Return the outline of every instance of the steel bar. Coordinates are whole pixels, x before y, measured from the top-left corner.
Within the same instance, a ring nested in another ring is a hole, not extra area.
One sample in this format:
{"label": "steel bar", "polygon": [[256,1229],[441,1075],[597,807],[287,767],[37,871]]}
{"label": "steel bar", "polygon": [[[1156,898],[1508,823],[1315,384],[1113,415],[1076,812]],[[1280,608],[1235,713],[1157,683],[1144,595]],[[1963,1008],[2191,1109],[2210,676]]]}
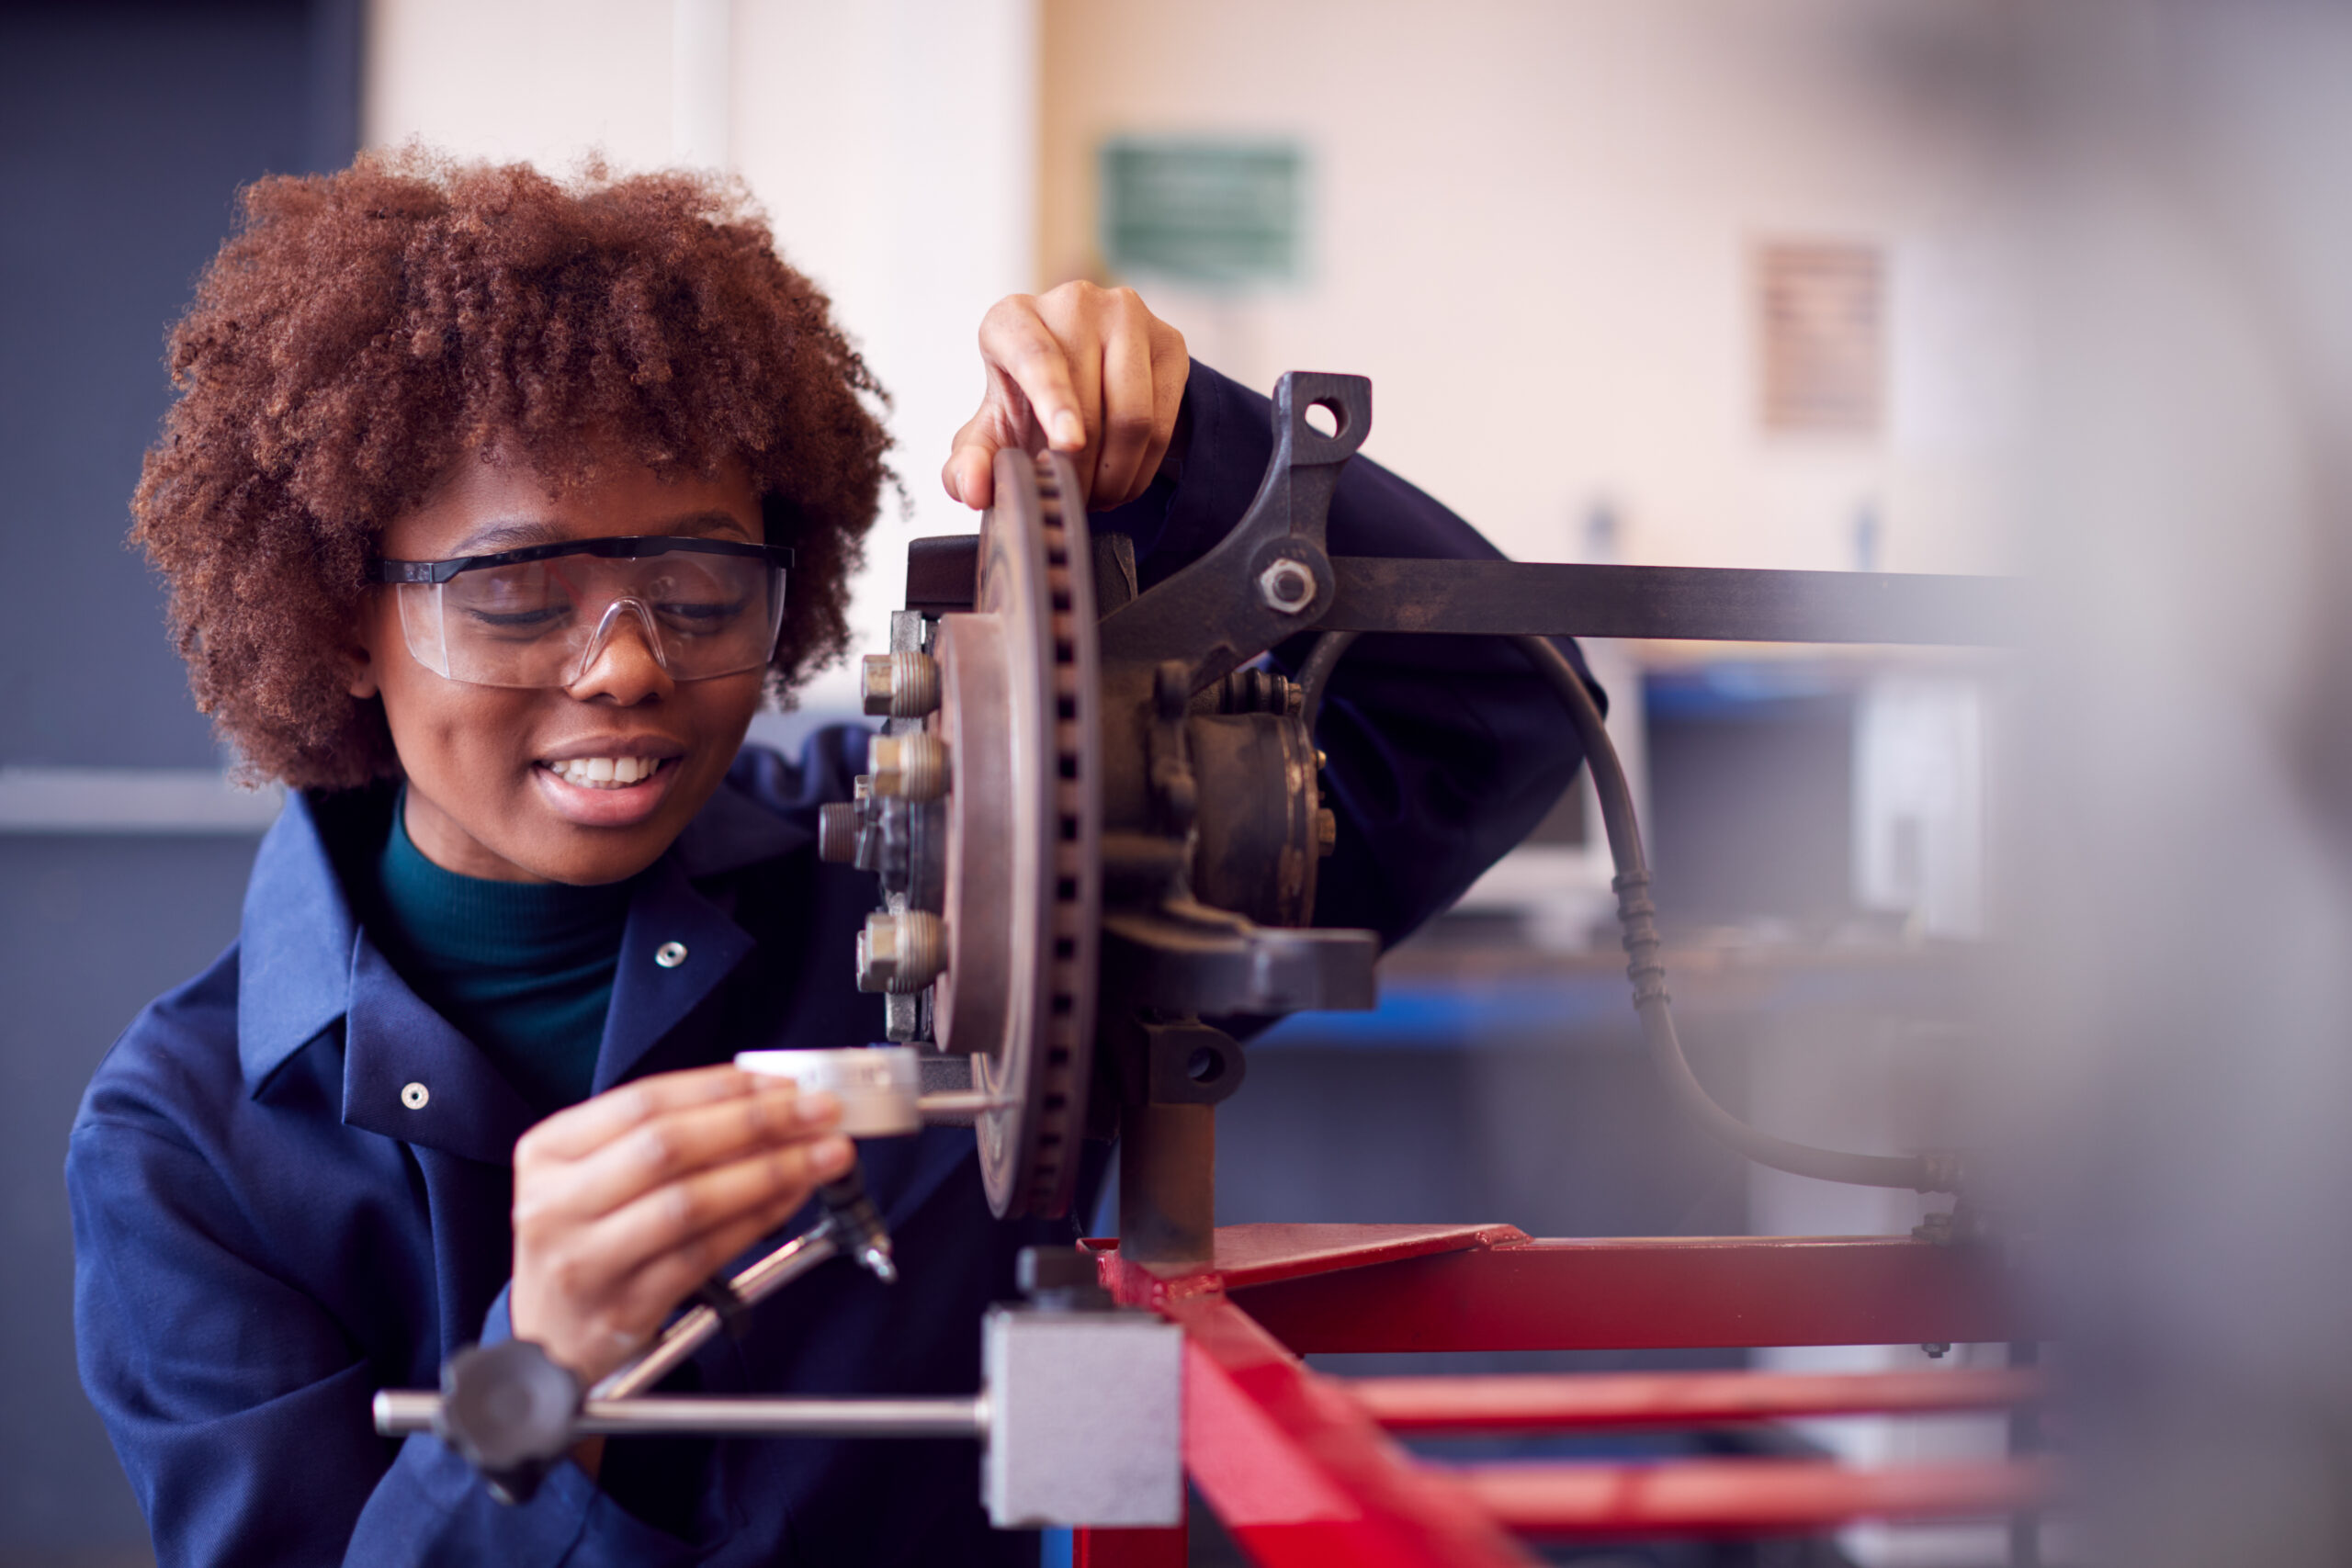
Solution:
{"label": "steel bar", "polygon": [[921,1094],[917,1100],[918,1114],[928,1123],[969,1125],[978,1115],[1020,1106],[1018,1098],[991,1094],[978,1090],[940,1090]]}
{"label": "steel bar", "polygon": [[1309,1371],[1232,1303],[1214,1293],[1167,1298],[1160,1310],[1187,1331],[1183,1445],[1188,1473],[1206,1502],[1252,1560],[1265,1568],[1348,1563],[1354,1568],[1500,1568],[1531,1561],[1454,1478],[1413,1463],[1340,1388]]}
{"label": "steel bar", "polygon": [[[589,1399],[572,1423],[579,1435],[827,1436],[928,1438],[985,1436],[987,1418],[985,1395],[950,1397],[823,1398],[776,1398],[755,1396],[643,1396],[623,1400]],[[428,1391],[385,1391],[375,1396],[376,1430],[389,1437],[432,1431],[442,1398]]]}
{"label": "steel bar", "polygon": [[590,1400],[574,1425],[582,1435],[617,1435],[669,1432],[719,1436],[820,1436],[923,1438],[983,1437],[988,1424],[984,1395],[952,1397],[775,1398],[756,1396],[644,1396],[625,1400]]}
{"label": "steel bar", "polygon": [[2020,1327],[2003,1290],[2004,1268],[1993,1249],[1888,1236],[1549,1240],[1471,1247],[1237,1289],[1233,1300],[1282,1342],[1298,1352],[1706,1348],[1996,1341],[2017,1337]]}
{"label": "steel bar", "polygon": [[1863,1471],[1812,1461],[1736,1460],[1642,1464],[1558,1464],[1484,1466],[1453,1471],[1451,1478],[1505,1526],[1519,1534],[1549,1538],[1816,1533],[1860,1519],[1948,1519],[2002,1515],[2030,1506],[2046,1494],[2046,1472],[2020,1464],[1942,1465]]}
{"label": "steel bar", "polygon": [[424,1390],[381,1390],[373,1396],[372,1410],[375,1430],[380,1436],[402,1436],[433,1430],[442,1397],[437,1392]]}
{"label": "steel bar", "polygon": [[[589,1393],[590,1400],[631,1398],[652,1387],[689,1358],[722,1326],[719,1314],[707,1304],[697,1305],[669,1325],[645,1351],[599,1382]],[[735,1275],[728,1283],[736,1295],[746,1303],[756,1303],[839,1253],[839,1240],[832,1224],[828,1223],[775,1248]]]}
{"label": "steel bar", "polygon": [[1824,643],[1991,645],[2017,641],[2023,632],[2023,590],[2015,580],[1933,575],[1509,562],[1500,560],[1416,560],[1342,557],[1330,559],[1337,583],[1334,604],[1317,625],[1323,631],[1521,635]]}
{"label": "steel bar", "polygon": [[1376,1377],[1350,1380],[1343,1386],[1385,1430],[1421,1433],[1712,1425],[1804,1416],[1998,1410],[2027,1404],[2039,1397],[2041,1383],[2030,1373],[1997,1369],[1822,1374],[1740,1372]]}

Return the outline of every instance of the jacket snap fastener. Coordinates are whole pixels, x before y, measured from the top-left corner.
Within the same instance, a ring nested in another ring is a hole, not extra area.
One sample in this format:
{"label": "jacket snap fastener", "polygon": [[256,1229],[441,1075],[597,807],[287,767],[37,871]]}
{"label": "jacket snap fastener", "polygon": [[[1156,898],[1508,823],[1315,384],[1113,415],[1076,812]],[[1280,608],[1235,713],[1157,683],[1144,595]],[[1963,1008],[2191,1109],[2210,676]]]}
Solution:
{"label": "jacket snap fastener", "polygon": [[421,1110],[429,1103],[430,1090],[423,1082],[409,1082],[401,1091],[401,1103],[410,1110]]}
{"label": "jacket snap fastener", "polygon": [[654,955],[656,964],[666,969],[673,969],[682,964],[687,955],[687,950],[683,943],[673,941],[661,945]]}

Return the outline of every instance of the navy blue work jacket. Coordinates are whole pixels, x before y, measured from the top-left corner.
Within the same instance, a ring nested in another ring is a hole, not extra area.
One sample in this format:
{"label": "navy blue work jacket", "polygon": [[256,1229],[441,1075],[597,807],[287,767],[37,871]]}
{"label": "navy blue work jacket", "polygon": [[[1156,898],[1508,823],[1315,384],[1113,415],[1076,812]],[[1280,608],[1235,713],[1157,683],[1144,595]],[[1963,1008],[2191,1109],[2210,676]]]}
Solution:
{"label": "navy blue work jacket", "polygon": [[[503,1337],[513,1145],[534,1114],[485,1055],[414,995],[355,915],[350,879],[383,842],[393,795],[383,789],[293,800],[260,846],[236,943],[208,971],[142,1011],[100,1066],[75,1122],[66,1166],[76,1241],[76,1323],[82,1374],[145,1509],[161,1564],[954,1563],[1035,1562],[1035,1536],[989,1532],[978,1501],[978,1452],[969,1441],[614,1439],[597,1480],[566,1461],[526,1505],[504,1506],[435,1438],[376,1437],[368,1404],[379,1388],[435,1386],[443,1359],[469,1342]],[[813,817],[865,767],[863,731],[820,731],[798,763],[748,748],[716,796],[634,888],[594,1087],[727,1059],[742,1048],[856,1045],[881,1037],[879,1001],[853,989],[853,938],[876,897],[870,877],[815,858]],[[1320,726],[1341,826],[1317,915],[1397,936],[1449,901],[1549,808],[1580,761],[1568,727],[1538,681],[1502,646],[1366,638],[1342,665]],[[665,1388],[712,1393],[961,1393],[978,1385],[978,1314],[1012,1292],[1011,1262],[1022,1245],[1075,1235],[1073,1224],[999,1224],[988,1213],[967,1130],[865,1143],[865,1173],[895,1237],[903,1280],[887,1288],[845,1261],[828,1264],[756,1308],[747,1336],[714,1341]],[[1094,525],[1133,533],[1147,584],[1198,556],[1246,509],[1271,448],[1267,401],[1196,366],[1186,396],[1192,442],[1182,472]],[[1360,458],[1346,471],[1330,518],[1335,554],[1492,555],[1486,542],[1429,498]],[[653,955],[673,942],[686,956],[672,968]]]}

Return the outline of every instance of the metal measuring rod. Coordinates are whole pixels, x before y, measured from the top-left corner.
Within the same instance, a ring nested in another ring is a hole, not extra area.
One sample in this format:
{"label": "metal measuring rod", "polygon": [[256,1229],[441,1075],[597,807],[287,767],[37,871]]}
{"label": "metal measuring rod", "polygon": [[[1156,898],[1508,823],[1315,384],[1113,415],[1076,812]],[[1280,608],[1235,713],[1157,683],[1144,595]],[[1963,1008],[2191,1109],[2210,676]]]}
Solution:
{"label": "metal measuring rod", "polygon": [[974,1394],[930,1397],[611,1396],[589,1390],[533,1342],[514,1340],[464,1350],[446,1364],[440,1391],[382,1391],[374,1399],[375,1428],[385,1437],[433,1432],[478,1469],[504,1501],[526,1500],[550,1468],[583,1437],[666,1435],[742,1437],[971,1438],[982,1442],[982,1499],[998,1529],[1051,1526],[1168,1527],[1182,1519],[1182,1330],[1148,1314],[1116,1309],[1096,1282],[1093,1260],[1074,1250],[1028,1248],[1018,1262],[1024,1303],[990,1308],[981,1321],[984,1387]]}

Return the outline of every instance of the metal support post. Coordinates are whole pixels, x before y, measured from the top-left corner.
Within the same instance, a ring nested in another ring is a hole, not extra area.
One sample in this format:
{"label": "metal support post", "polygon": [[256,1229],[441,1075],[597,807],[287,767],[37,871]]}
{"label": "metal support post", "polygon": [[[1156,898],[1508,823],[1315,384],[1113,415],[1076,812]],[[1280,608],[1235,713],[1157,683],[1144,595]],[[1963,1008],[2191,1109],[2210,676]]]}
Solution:
{"label": "metal support post", "polygon": [[1204,1263],[1213,1256],[1215,1230],[1216,1106],[1205,1104],[1171,1104],[1154,1101],[1127,1107],[1120,1153],[1121,1254],[1139,1263]]}

